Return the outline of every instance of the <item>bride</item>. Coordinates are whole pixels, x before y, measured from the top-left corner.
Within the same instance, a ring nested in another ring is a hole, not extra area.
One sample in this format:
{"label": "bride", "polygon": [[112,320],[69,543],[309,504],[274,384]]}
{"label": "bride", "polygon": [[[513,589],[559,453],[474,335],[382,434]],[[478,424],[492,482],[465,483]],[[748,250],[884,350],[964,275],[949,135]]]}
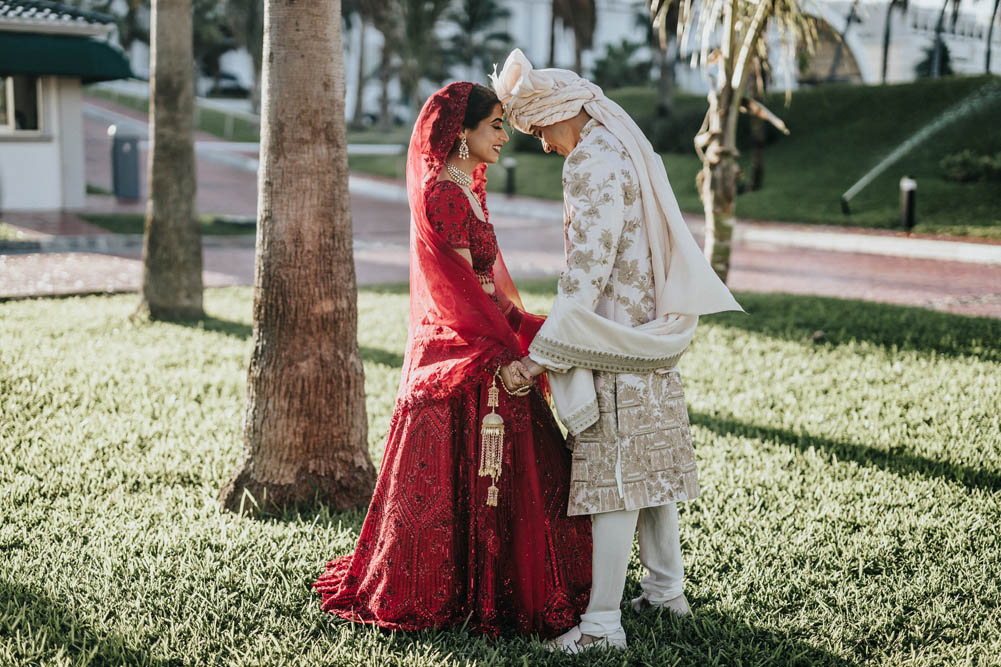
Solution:
{"label": "bride", "polygon": [[525,312],[502,259],[485,204],[486,163],[495,163],[508,136],[502,125],[502,108],[493,90],[477,84],[456,82],[438,91],[424,106],[414,128],[407,159],[407,181],[411,213],[410,318],[404,367],[377,485],[354,552],[331,561],[314,586],[321,595],[323,610],[353,621],[408,631],[467,623],[477,631],[495,635],[503,628],[550,637],[574,626],[587,604],[590,582],[591,529],[586,517],[566,517],[571,459],[545,398],[545,386],[533,385],[520,361],[543,319]]}

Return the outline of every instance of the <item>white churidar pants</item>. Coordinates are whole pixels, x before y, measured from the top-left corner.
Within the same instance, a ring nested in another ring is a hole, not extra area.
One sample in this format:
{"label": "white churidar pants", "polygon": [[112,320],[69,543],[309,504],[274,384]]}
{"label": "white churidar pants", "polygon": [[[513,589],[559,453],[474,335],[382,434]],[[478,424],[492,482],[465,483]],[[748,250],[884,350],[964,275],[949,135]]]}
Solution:
{"label": "white churidar pants", "polygon": [[621,623],[621,605],[628,562],[637,525],[640,560],[648,572],[641,582],[643,593],[652,605],[659,605],[684,593],[683,570],[676,502],[665,505],[629,511],[616,511],[592,515],[593,558],[592,563],[592,586],[588,608],[581,617],[580,628],[582,633],[600,637],[625,636]]}

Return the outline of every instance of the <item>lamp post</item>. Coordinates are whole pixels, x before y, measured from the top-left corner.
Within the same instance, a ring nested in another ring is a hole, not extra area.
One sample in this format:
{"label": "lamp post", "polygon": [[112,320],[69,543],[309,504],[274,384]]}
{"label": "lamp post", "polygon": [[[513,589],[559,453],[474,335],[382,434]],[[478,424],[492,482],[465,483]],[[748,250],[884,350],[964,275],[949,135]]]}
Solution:
{"label": "lamp post", "polygon": [[515,157],[505,157],[502,161],[502,165],[506,171],[505,194],[510,195],[515,194],[515,172],[517,161]]}

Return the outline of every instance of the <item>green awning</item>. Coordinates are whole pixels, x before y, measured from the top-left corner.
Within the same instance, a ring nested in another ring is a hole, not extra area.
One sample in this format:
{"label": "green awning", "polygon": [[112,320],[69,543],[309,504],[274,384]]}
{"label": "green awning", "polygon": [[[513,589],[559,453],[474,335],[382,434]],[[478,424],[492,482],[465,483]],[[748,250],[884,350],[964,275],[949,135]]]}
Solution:
{"label": "green awning", "polygon": [[80,77],[85,83],[133,77],[128,59],[122,49],[104,41],[82,36],[67,36],[10,31],[0,31],[0,75],[11,74],[56,75]]}

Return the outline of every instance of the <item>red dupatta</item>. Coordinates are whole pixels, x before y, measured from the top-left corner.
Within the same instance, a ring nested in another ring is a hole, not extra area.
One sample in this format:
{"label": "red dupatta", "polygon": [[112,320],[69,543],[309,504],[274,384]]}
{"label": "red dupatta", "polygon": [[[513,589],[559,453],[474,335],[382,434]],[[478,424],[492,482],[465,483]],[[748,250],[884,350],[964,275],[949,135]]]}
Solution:
{"label": "red dupatta", "polygon": [[[525,355],[529,344],[544,318],[524,313],[518,293],[507,271],[499,250],[493,267],[495,290],[500,306],[483,290],[469,263],[451,248],[446,240],[429,222],[425,204],[425,191],[437,181],[446,159],[456,144],[461,129],[472,84],[458,81],[443,88],[426,102],[415,124],[408,151],[407,183],[411,216],[410,254],[410,311],[407,346],[397,403],[411,403],[419,400],[444,398],[463,384],[480,382],[492,375],[498,366]],[[481,164],[474,170],[472,188],[486,211],[485,200],[486,164]]]}

